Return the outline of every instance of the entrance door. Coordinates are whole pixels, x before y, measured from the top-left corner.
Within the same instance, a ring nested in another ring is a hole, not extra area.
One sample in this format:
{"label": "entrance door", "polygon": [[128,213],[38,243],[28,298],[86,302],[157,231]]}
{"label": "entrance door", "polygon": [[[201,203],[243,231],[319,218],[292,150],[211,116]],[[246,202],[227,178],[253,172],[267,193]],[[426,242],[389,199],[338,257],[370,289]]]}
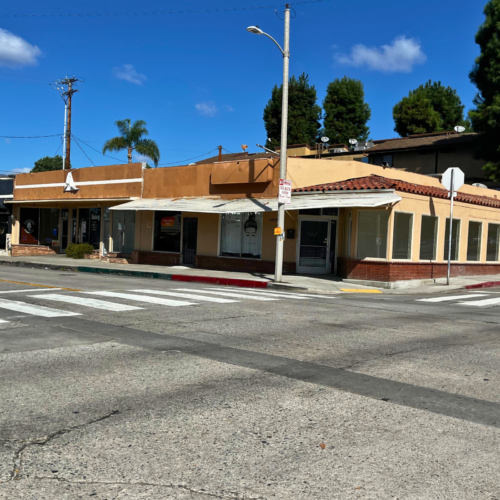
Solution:
{"label": "entrance door", "polygon": [[330,221],[326,220],[300,220],[299,258],[297,272],[311,274],[327,274],[329,270],[329,239]]}
{"label": "entrance door", "polygon": [[122,211],[113,211],[112,224],[113,246],[112,252],[116,253],[131,254],[134,248],[135,236],[135,211]]}
{"label": "entrance door", "polygon": [[197,246],[197,235],[198,219],[192,217],[188,218],[183,218],[183,236],[182,240],[183,244],[182,250],[183,260],[182,259],[183,264],[194,264],[196,254]]}

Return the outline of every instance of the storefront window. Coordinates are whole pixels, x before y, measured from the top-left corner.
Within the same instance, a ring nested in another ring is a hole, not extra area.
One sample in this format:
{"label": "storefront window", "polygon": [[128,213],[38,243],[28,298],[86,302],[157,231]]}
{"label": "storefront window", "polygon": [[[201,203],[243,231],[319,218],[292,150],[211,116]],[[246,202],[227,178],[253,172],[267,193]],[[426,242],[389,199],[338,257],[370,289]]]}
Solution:
{"label": "storefront window", "polygon": [[387,258],[387,238],[389,213],[383,209],[378,211],[362,211],[359,213],[358,228],[358,236],[357,257],[361,259],[370,258]]}
{"label": "storefront window", "polygon": [[181,212],[169,211],[155,211],[154,228],[154,250],[158,251],[180,253],[181,241]]}
{"label": "storefront window", "polygon": [[[451,259],[455,261],[458,260],[459,253],[460,233],[460,220],[454,219],[453,218],[452,233]],[[448,261],[449,245],[449,236],[450,220],[448,217],[446,220],[445,235],[445,242],[443,260]]]}
{"label": "storefront window", "polygon": [[9,228],[9,215],[0,213],[0,251],[5,250],[6,248],[6,238]]}
{"label": "storefront window", "polygon": [[22,208],[20,216],[21,231],[20,244],[46,245],[59,245],[59,209],[54,209]]}
{"label": "storefront window", "polygon": [[93,245],[95,249],[99,249],[100,243],[101,215],[101,208],[94,208],[86,209],[79,209],[79,221],[80,243],[87,243]]}
{"label": "storefront window", "polygon": [[21,208],[20,213],[20,223],[21,227],[20,242],[22,244],[29,244],[38,245],[39,229],[39,209],[35,208]]}
{"label": "storefront window", "polygon": [[393,255],[392,259],[411,259],[412,232],[413,220],[413,215],[399,212],[396,212],[394,219]]}
{"label": "storefront window", "polygon": [[262,213],[236,213],[234,214],[223,214],[221,225],[221,256],[227,256],[249,258],[261,258],[262,234],[263,218]]}
{"label": "storefront window", "polygon": [[468,238],[467,255],[467,261],[480,261],[481,243],[482,223],[470,221],[469,224]]}
{"label": "storefront window", "polygon": [[423,215],[421,225],[420,255],[420,260],[436,260],[437,231],[438,223],[438,217]]}
{"label": "storefront window", "polygon": [[491,222],[488,226],[487,249],[487,261],[491,261],[496,262],[499,260],[500,228],[500,224],[491,224]]}

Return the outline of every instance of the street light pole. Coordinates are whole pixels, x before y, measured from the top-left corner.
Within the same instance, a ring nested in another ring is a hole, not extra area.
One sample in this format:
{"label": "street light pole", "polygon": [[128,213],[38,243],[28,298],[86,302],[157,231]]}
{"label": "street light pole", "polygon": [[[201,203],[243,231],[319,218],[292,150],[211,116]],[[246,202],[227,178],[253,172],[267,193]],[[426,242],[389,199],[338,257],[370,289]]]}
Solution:
{"label": "street light pole", "polygon": [[[290,18],[290,6],[286,3],[285,15],[284,38],[284,49],[282,49],[277,41],[272,37],[263,31],[257,26],[252,26],[246,29],[248,32],[266,36],[272,40],[278,47],[282,53],[283,57],[283,75],[282,98],[282,115],[281,134],[280,157],[280,179],[285,180],[287,175],[287,140],[288,118],[288,98],[289,76],[289,59],[290,55],[289,48]],[[285,204],[278,202],[278,227],[282,230],[280,235],[277,235],[275,269],[275,282],[282,282],[284,235],[285,215]]]}

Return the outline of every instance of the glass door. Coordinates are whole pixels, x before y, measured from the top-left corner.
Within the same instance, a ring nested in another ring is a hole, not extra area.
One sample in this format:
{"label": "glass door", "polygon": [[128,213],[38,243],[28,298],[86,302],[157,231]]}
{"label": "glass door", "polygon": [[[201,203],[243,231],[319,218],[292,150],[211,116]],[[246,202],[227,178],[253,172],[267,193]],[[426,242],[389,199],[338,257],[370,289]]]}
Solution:
{"label": "glass door", "polygon": [[61,224],[62,228],[61,233],[61,248],[60,250],[62,254],[66,249],[68,245],[69,225],[69,209],[62,209],[61,212]]}
{"label": "glass door", "polygon": [[131,254],[134,248],[135,238],[135,211],[124,211],[113,211],[112,221],[113,252],[118,253]]}
{"label": "glass door", "polygon": [[309,274],[327,274],[329,271],[329,245],[330,221],[326,220],[315,220],[309,219],[300,221],[299,255],[297,272]]}

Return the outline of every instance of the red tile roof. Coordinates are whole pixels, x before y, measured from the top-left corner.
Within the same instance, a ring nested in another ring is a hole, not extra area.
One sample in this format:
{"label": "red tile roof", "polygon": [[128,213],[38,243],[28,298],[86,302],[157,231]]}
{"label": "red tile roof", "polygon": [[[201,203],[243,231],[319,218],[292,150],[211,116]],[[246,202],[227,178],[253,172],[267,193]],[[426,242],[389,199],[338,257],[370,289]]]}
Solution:
{"label": "red tile roof", "polygon": [[[357,178],[337,182],[293,189],[293,191],[298,193],[307,192],[349,191],[368,190],[392,190],[438,198],[448,199],[448,191],[443,188],[421,185],[400,180],[387,178],[375,175]],[[478,205],[500,208],[500,200],[486,196],[474,195],[458,192],[456,201]]]}

